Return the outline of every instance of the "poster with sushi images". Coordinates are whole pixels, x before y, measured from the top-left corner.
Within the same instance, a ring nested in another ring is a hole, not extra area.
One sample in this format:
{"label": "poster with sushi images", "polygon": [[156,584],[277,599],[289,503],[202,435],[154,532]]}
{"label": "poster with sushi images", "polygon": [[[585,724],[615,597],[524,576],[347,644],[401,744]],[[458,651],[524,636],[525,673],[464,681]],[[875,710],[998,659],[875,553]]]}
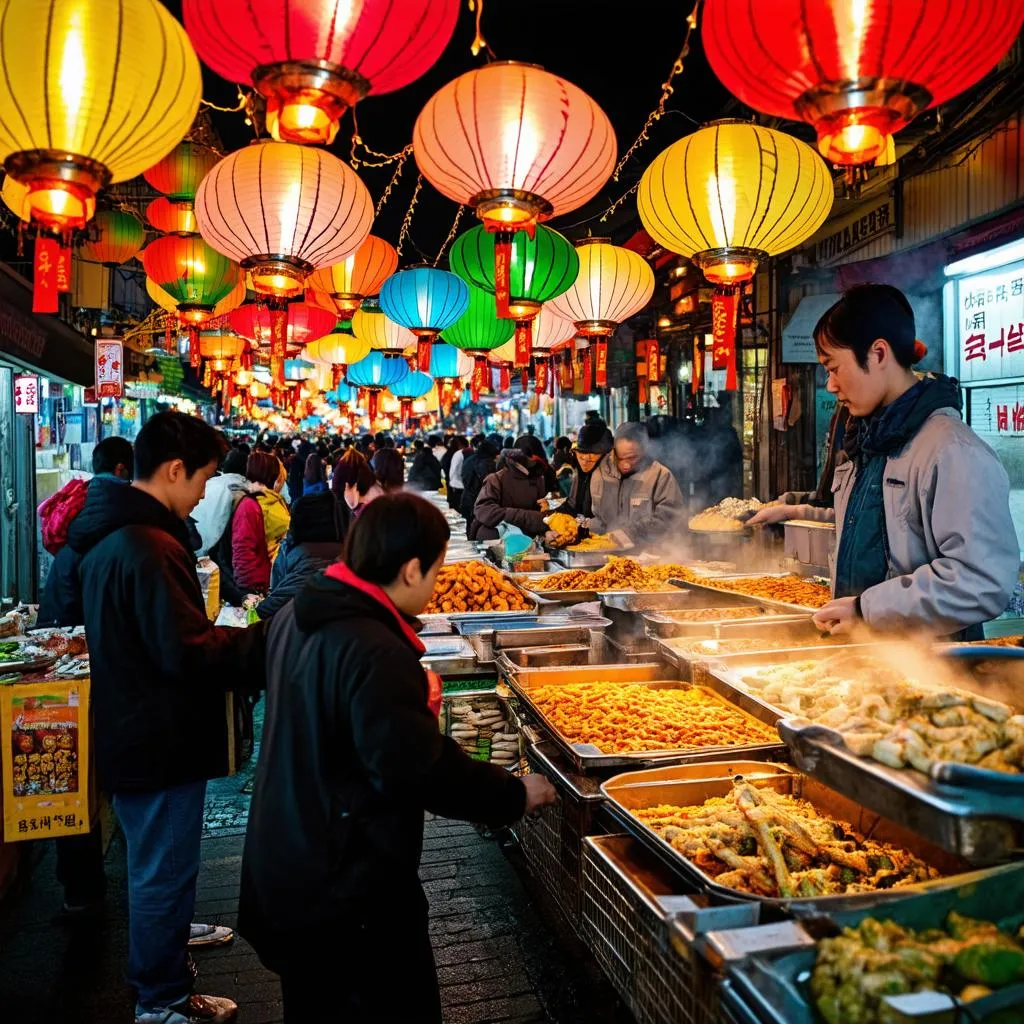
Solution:
{"label": "poster with sushi images", "polygon": [[3,782],[2,801],[5,843],[86,833],[90,830],[89,785],[89,679],[68,680],[0,686],[0,762]]}

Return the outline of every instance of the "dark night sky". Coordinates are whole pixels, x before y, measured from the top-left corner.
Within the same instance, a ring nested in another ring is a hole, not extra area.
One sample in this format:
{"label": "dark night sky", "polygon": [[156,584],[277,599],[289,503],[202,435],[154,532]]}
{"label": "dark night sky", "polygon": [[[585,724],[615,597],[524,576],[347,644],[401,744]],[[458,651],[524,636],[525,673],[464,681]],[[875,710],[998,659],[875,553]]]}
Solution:
{"label": "dark night sky", "polygon": [[[660,96],[660,87],[682,45],[690,3],[685,0],[484,0],[482,31],[497,57],[536,63],[569,79],[590,94],[607,112],[616,130],[620,156],[631,143]],[[604,208],[634,182],[656,153],[704,121],[720,115],[728,96],[706,64],[696,32],[691,54],[667,107],[674,112],[655,125],[650,141],[624,172],[620,182],[609,182],[593,202],[550,224],[573,237],[587,233],[587,226],[571,229],[567,227]],[[363,100],[358,107],[361,136],[368,145],[381,152],[396,152],[410,141],[414,121],[425,100],[445,83],[485,61],[484,55],[474,58],[469,50],[474,33],[474,17],[463,0],[455,34],[439,61],[421,79],[396,92]],[[432,259],[446,236],[456,212],[456,205],[425,183],[411,228],[412,243]],[[410,158],[399,185],[375,225],[373,233],[395,243],[415,182],[417,170]],[[214,123],[228,150],[245,146],[253,136],[242,115],[213,113]],[[204,98],[223,106],[235,103],[236,88],[204,67]],[[359,172],[376,200],[390,179],[393,168],[363,169]],[[332,149],[345,160],[348,156],[352,121],[347,116]],[[180,0],[167,0],[166,6],[180,18]],[[403,262],[415,262],[418,254],[408,245]],[[607,233],[607,225],[589,224],[592,234]],[[465,215],[460,231],[476,222]],[[630,197],[627,210],[635,211],[635,202]]]}

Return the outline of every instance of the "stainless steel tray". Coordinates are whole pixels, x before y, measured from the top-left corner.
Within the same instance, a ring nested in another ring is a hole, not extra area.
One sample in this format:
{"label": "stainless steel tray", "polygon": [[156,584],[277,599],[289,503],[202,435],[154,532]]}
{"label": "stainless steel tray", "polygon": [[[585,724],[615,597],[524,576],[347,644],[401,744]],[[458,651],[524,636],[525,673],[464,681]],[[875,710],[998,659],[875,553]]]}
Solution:
{"label": "stainless steel tray", "polygon": [[992,864],[1018,854],[1024,845],[1024,777],[973,769],[972,785],[963,785],[963,778],[971,766],[941,764],[933,766],[932,777],[908,768],[897,769],[851,753],[832,730],[797,720],[783,720],[778,723],[779,732],[801,770],[877,812],[884,812],[935,844],[975,864]]}
{"label": "stainless steel tray", "polygon": [[551,573],[519,573],[515,583],[531,598],[538,601],[547,601],[565,604],[572,604],[590,602],[599,600],[597,590],[545,590],[535,589],[531,584],[538,580],[546,578]]}
{"label": "stainless steel tray", "polygon": [[[810,615],[818,610],[815,608],[773,600],[755,595],[750,595],[735,591],[726,590],[700,582],[672,579],[670,582],[677,586],[702,592],[710,592],[716,594],[728,594],[746,603],[754,603],[786,612]],[[771,577],[778,578],[793,576],[791,572],[763,572],[739,574],[728,576],[715,577],[717,581],[726,582],[732,579],[745,579]]]}
{"label": "stainless steel tray", "polygon": [[553,548],[545,546],[545,548],[552,556],[555,561],[568,568],[594,568],[603,566],[607,560],[609,556],[624,555],[633,549],[619,548],[613,548],[594,551],[574,551],[564,548]]}
{"label": "stainless steel tray", "polygon": [[565,644],[592,644],[592,633],[602,633],[610,624],[610,620],[602,617],[589,617],[573,622],[571,616],[562,617],[553,615],[540,618],[533,627],[525,628],[500,628],[493,630],[490,637],[486,637],[487,631],[480,631],[470,634],[469,638],[474,647],[478,660],[485,662],[493,662],[498,652],[508,649],[517,649],[542,646],[547,647]]}
{"label": "stainless steel tray", "polygon": [[[732,635],[704,638],[699,637],[659,639],[655,641],[656,651],[667,661],[675,665],[683,678],[688,678],[706,685],[711,685],[710,666],[728,667],[730,659],[756,657],[763,659],[767,655],[795,658],[823,653],[830,653],[836,647],[851,646],[843,642],[844,638],[824,640],[818,634],[818,646],[782,647],[760,651],[756,649],[740,653],[718,653],[713,648],[715,644],[741,638]],[[740,703],[739,698],[748,696],[747,692],[730,684],[727,689],[733,702]],[[707,651],[687,650],[679,645],[685,640],[707,645]],[[758,701],[762,706],[769,707],[766,701]],[[722,683],[716,679],[715,684]]]}
{"label": "stainless steel tray", "polygon": [[[636,768],[669,762],[686,763],[716,760],[731,756],[768,760],[782,758],[786,754],[781,743],[770,742],[733,747],[681,748],[608,754],[591,744],[573,743],[552,726],[533,699],[532,692],[538,686],[564,685],[598,680],[611,682],[638,683],[655,688],[689,689],[692,684],[664,678],[664,668],[659,664],[637,663],[551,669],[522,669],[508,664],[506,677],[508,684],[526,707],[538,726],[582,774],[619,766]],[[765,724],[774,724],[774,720],[757,719]],[[746,713],[752,719],[756,716]]]}
{"label": "stainless steel tray", "polygon": [[[868,810],[815,779],[783,764],[766,764],[758,760],[724,759],[715,764],[679,765],[622,774],[601,785],[613,814],[630,832],[710,895],[728,901],[755,901],[778,912],[800,916],[871,906],[914,893],[961,884],[968,864],[893,821]],[[711,797],[724,797],[732,790],[734,777],[740,775],[757,787],[764,787],[807,800],[819,811],[852,826],[859,833],[910,851],[943,873],[944,878],[900,889],[832,896],[777,898],[762,897],[719,884],[631,812],[665,803],[681,807],[698,806]]]}
{"label": "stainless steel tray", "polygon": [[774,623],[809,623],[808,616],[784,615],[777,609],[766,606],[760,602],[755,605],[735,604],[725,604],[720,607],[708,606],[711,610],[723,612],[739,609],[752,611],[751,616],[739,617],[724,615],[720,617],[700,620],[685,620],[676,612],[671,611],[657,612],[645,612],[643,616],[648,635],[659,638],[678,637],[717,638],[722,625],[729,623],[757,622],[759,617],[771,618]]}

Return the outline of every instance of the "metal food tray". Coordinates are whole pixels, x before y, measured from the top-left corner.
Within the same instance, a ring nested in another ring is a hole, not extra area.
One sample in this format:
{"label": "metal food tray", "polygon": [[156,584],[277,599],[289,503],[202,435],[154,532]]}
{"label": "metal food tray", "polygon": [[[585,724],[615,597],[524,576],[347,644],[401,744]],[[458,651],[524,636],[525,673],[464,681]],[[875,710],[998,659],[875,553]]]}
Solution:
{"label": "metal food tray", "polygon": [[[719,630],[726,623],[756,622],[759,615],[771,618],[773,623],[809,623],[808,616],[786,615],[775,608],[768,607],[760,602],[752,608],[753,614],[747,617],[733,617],[726,615],[718,619],[688,620],[677,617],[678,612],[669,611],[644,613],[643,617],[645,622],[648,635],[656,638],[675,637],[686,637],[706,639],[714,639],[720,637]],[[716,610],[726,611],[731,609],[752,607],[743,604],[727,604]]]}
{"label": "metal food tray", "polygon": [[[755,759],[729,759],[710,764],[672,766],[623,774],[606,781],[601,788],[609,802],[609,810],[620,823],[668,864],[705,892],[721,900],[736,902],[754,901],[779,914],[807,916],[871,906],[912,893],[948,887],[954,877],[960,876],[954,884],[962,884],[969,865],[894,821],[870,811],[816,779],[783,764],[767,764]],[[943,878],[898,889],[842,895],[786,898],[761,896],[720,885],[631,812],[665,803],[680,807],[697,807],[712,797],[724,797],[733,789],[733,779],[740,774],[753,784],[807,800],[817,810],[849,825],[862,834],[909,851],[943,873]],[[985,872],[974,872],[970,877],[984,877]]]}
{"label": "metal food tray", "polygon": [[567,568],[595,568],[603,566],[610,556],[626,555],[632,548],[607,548],[594,551],[572,551],[566,548],[553,548],[545,545],[546,550],[552,555],[553,559]]}
{"label": "metal food tray", "polygon": [[[966,877],[961,884],[912,895],[873,907],[829,914],[828,923],[835,928],[853,927],[866,917],[892,921],[916,931],[941,928],[951,911],[973,918],[993,921],[1012,933],[1024,920],[1024,864],[1014,864]],[[819,1024],[821,1019],[813,1005],[807,982],[817,960],[814,946],[802,943],[796,948],[789,946],[736,959],[727,966],[726,1000],[743,1014],[739,1019],[774,1024]],[[999,1011],[1024,1006],[1024,983],[999,988],[990,995],[964,1005],[952,997],[932,992],[888,998],[893,1019],[920,1024],[963,1024],[986,1020]],[[728,947],[731,932],[721,932],[719,936]],[[1020,1020],[1020,1016],[1000,1016],[999,1020]],[[1012,908],[1005,917],[996,916],[1005,908]]]}
{"label": "metal food tray", "polygon": [[44,671],[52,667],[59,659],[57,655],[53,653],[15,661],[0,661],[0,675],[11,673],[19,673],[24,674]]}
{"label": "metal food tray", "polygon": [[[758,705],[775,711],[778,718],[784,717],[784,712],[757,698],[752,698],[749,692],[736,686],[732,682],[719,679],[711,674],[711,668],[716,666],[722,671],[727,671],[732,659],[757,657],[762,663],[766,656],[783,656],[788,659],[832,653],[836,647],[857,646],[846,642],[844,638],[826,639],[818,635],[817,644],[788,648],[780,648],[731,653],[705,653],[684,651],[673,645],[673,639],[658,639],[655,643],[658,654],[677,667],[684,678],[688,678],[717,690],[732,702],[742,704],[748,698],[757,701]],[[687,638],[692,641],[727,641],[738,637],[723,634],[715,637]]]}
{"label": "metal food tray", "polygon": [[546,578],[551,573],[527,573],[519,574],[516,583],[533,600],[554,602],[562,604],[571,604],[591,602],[599,600],[597,590],[546,590],[534,589],[530,584],[538,580]]}
{"label": "metal food tray", "polygon": [[[792,613],[814,614],[819,609],[809,606],[799,605],[735,591],[729,590],[690,580],[674,579],[669,581],[675,586],[718,594],[727,594],[746,602],[750,602]],[[763,572],[761,573],[750,573],[713,577],[719,581],[725,582],[736,579],[773,578],[784,578],[796,575],[792,572]]]}
{"label": "metal food tray", "polygon": [[[591,744],[573,743],[552,726],[530,695],[534,687],[600,681],[643,684],[653,688],[691,689],[693,685],[684,681],[664,679],[664,667],[659,664],[634,663],[547,669],[525,669],[507,665],[507,682],[529,711],[541,729],[565,755],[582,775],[619,766],[637,768],[669,762],[688,763],[717,760],[730,756],[741,756],[755,760],[779,759],[786,753],[781,743],[769,742],[732,747],[692,747],[607,754]],[[749,718],[771,726],[775,720],[758,719],[744,709],[739,709]],[[704,688],[727,704],[724,697],[709,688]]]}

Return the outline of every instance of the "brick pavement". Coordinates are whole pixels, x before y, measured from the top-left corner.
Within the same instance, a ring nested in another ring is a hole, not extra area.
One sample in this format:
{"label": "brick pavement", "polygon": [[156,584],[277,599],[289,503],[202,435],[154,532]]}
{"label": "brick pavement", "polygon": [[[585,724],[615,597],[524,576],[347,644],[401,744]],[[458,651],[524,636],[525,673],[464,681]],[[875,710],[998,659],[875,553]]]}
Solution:
{"label": "brick pavement", "polygon": [[[584,952],[541,915],[515,867],[515,850],[506,856],[496,840],[483,837],[470,825],[438,819],[427,823],[422,875],[431,907],[431,927],[447,1024],[536,1024],[611,1024],[628,1019]],[[53,875],[54,851],[46,849],[32,876],[0,908],[0,1017],[23,1024],[111,1024],[131,1021],[131,996],[121,977],[127,944],[123,843],[116,837],[107,858],[110,887],[106,920],[90,932],[76,934],[49,924],[62,896]],[[197,919],[235,924],[245,802],[233,818],[225,809],[230,787],[237,789],[239,780],[225,780],[208,803],[208,811],[222,811],[203,841],[203,862],[199,881]],[[239,1024],[273,1024],[281,1020],[280,990],[274,975],[266,971],[243,940],[233,946],[200,954],[201,990],[232,996],[240,1003]]]}

